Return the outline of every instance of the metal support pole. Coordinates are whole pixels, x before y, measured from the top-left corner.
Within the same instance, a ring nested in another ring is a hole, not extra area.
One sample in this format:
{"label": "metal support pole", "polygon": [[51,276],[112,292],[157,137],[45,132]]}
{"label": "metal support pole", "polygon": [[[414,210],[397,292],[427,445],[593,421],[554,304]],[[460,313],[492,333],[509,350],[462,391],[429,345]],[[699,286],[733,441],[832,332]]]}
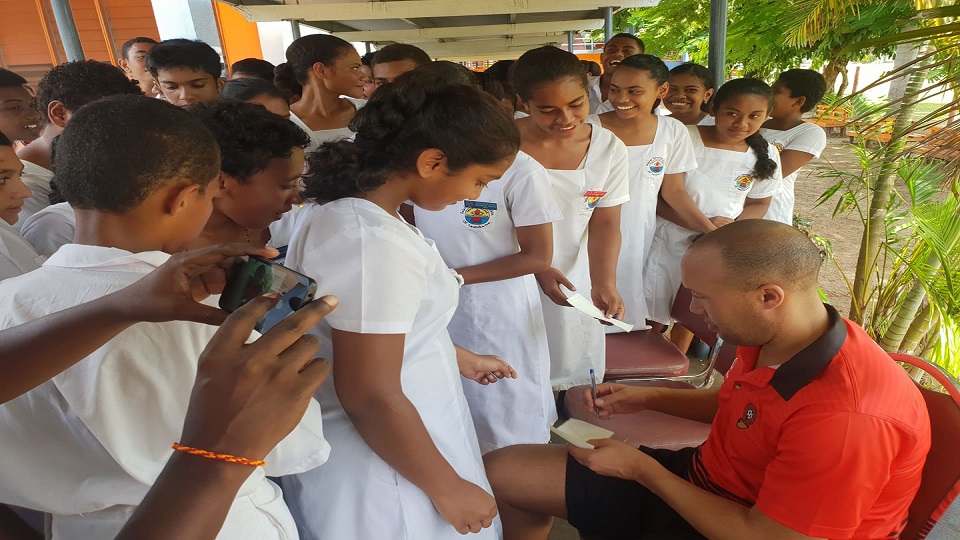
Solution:
{"label": "metal support pole", "polygon": [[727,17],[728,0],[711,0],[710,15],[708,66],[714,73],[716,87],[719,88],[725,81],[726,73],[725,58],[726,40],[728,16]]}
{"label": "metal support pole", "polygon": [[293,38],[295,40],[301,38],[300,20],[290,20],[290,22]]}
{"label": "metal support pole", "polygon": [[605,42],[610,40],[614,36],[613,29],[613,7],[603,7],[604,22],[605,38]]}
{"label": "metal support pole", "polygon": [[572,53],[574,52],[574,35],[573,31],[566,31],[567,37],[568,51]]}
{"label": "metal support pole", "polygon": [[365,48],[366,53],[368,54],[372,52],[372,47],[370,42],[364,42]]}
{"label": "metal support pole", "polygon": [[51,0],[51,4],[58,29],[67,57],[68,61],[80,61],[85,59],[79,35],[69,2],[68,0]]}

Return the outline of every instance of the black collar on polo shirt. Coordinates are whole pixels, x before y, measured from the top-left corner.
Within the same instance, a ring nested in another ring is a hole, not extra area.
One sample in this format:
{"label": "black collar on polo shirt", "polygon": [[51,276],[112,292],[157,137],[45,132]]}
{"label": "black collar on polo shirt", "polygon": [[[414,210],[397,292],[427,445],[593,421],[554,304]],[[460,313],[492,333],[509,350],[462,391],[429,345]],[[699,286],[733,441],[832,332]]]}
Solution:
{"label": "black collar on polo shirt", "polygon": [[820,374],[839,351],[847,337],[847,329],[844,321],[836,310],[830,304],[823,304],[827,310],[829,319],[829,326],[825,334],[799,352],[778,368],[769,383],[781,396],[784,400],[788,400]]}

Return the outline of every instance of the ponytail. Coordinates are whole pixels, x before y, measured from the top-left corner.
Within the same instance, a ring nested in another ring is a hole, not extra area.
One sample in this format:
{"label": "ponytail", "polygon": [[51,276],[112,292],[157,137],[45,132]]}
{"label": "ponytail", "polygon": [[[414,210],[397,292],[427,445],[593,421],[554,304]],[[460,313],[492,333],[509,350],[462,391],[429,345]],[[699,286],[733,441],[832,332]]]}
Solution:
{"label": "ponytail", "polygon": [[274,85],[281,90],[291,96],[300,96],[303,92],[302,85],[297,81],[293,70],[289,63],[284,62],[275,67],[274,72]]}
{"label": "ponytail", "polygon": [[350,129],[356,132],[355,140],[326,143],[308,157],[308,171],[304,178],[306,199],[325,202],[373,191],[385,183],[392,174],[414,171],[420,154],[427,149],[437,148],[444,153],[448,170],[456,172],[475,164],[490,165],[512,158],[519,149],[520,137],[512,118],[495,99],[478,89],[475,84],[443,84],[439,78],[413,76],[416,70],[389,85],[380,88],[362,109],[358,110],[350,124]]}
{"label": "ponytail", "polygon": [[745,141],[754,152],[757,159],[751,175],[758,180],[765,180],[773,177],[778,168],[777,162],[769,156],[769,143],[758,131],[745,139]]}

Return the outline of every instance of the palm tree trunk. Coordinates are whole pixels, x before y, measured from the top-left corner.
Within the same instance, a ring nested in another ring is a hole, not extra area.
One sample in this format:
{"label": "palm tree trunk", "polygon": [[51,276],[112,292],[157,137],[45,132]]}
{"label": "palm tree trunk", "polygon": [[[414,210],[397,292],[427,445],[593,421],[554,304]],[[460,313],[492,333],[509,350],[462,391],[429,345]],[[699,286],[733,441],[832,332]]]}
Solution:
{"label": "palm tree trunk", "polygon": [[[861,242],[850,306],[850,318],[862,326],[870,317],[872,306],[871,293],[876,267],[886,233],[887,208],[894,188],[897,166],[905,144],[905,139],[901,135],[911,123],[914,103],[910,100],[899,107],[894,123],[890,143],[884,147],[880,169],[867,210],[867,217]],[[926,78],[927,72],[924,66],[919,66],[909,74],[906,92],[913,93],[918,91]]]}
{"label": "palm tree trunk", "polygon": [[936,253],[932,252],[926,258],[923,275],[916,275],[912,288],[907,292],[901,305],[894,316],[893,320],[879,343],[886,352],[897,352],[903,350],[903,345],[907,334],[913,327],[917,320],[918,312],[926,294],[923,284],[931,280],[941,266],[941,262]]}
{"label": "palm tree trunk", "polygon": [[906,333],[900,346],[901,351],[910,354],[918,354],[921,339],[927,336],[932,326],[933,320],[933,313],[929,302],[921,308],[914,319]]}

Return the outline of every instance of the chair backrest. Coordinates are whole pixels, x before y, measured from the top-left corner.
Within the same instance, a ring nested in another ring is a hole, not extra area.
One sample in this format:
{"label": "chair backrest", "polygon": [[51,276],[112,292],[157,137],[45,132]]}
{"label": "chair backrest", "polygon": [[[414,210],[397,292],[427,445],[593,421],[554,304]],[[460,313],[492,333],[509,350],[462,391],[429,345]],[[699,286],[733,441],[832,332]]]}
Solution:
{"label": "chair backrest", "polygon": [[931,420],[931,447],[924,466],[920,488],[909,509],[908,520],[900,539],[905,540],[923,540],[960,493],[960,460],[957,453],[960,448],[960,384],[936,366],[914,356],[900,353],[889,353],[894,360],[920,368],[943,386],[947,394],[920,387]]}
{"label": "chair backrest", "polygon": [[[681,285],[671,311],[671,316],[690,331],[702,341],[712,348],[716,345],[717,333],[708,330],[704,317],[690,312],[690,305],[692,298],[691,292],[685,287]],[[736,347],[729,344],[721,349],[713,368],[725,375],[735,360]]]}

